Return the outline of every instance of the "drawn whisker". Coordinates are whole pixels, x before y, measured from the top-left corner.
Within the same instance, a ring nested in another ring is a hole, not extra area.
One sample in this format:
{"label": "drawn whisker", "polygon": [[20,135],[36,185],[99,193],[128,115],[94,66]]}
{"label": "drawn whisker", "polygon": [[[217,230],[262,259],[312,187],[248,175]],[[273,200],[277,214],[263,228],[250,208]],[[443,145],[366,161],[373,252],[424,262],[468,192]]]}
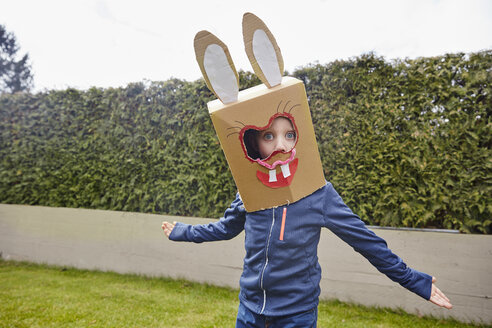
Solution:
{"label": "drawn whisker", "polygon": [[279,112],[279,108],[282,103],[282,100],[281,100],[277,107],[277,112],[276,110],[277,114]]}
{"label": "drawn whisker", "polygon": [[226,128],[229,130],[230,129],[241,129],[241,127],[235,126],[231,127]]}
{"label": "drawn whisker", "polygon": [[236,120],[235,122],[236,122],[244,126],[247,126],[245,124],[241,122]]}
{"label": "drawn whisker", "polygon": [[234,134],[239,134],[239,132],[233,132],[229,134],[228,133],[227,138],[230,136]]}
{"label": "drawn whisker", "polygon": [[290,102],[290,100],[285,104],[283,112],[285,112],[285,110],[287,106]]}
{"label": "drawn whisker", "polygon": [[300,104],[297,104],[293,106],[289,109],[289,115],[291,113],[292,109],[293,109],[298,106],[300,106]]}

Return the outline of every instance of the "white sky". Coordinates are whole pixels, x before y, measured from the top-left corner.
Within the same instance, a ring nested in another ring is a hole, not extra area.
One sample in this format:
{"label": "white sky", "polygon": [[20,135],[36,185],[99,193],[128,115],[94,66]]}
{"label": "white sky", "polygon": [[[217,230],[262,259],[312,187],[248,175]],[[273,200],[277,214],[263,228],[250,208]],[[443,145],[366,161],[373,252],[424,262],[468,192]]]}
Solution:
{"label": "white sky", "polygon": [[0,23],[16,35],[22,54],[28,51],[33,66],[35,90],[72,88],[85,89],[91,87],[116,87],[144,80],[166,80],[173,77],[192,81],[202,77],[194,56],[193,39],[196,32],[206,28],[228,45],[237,69],[252,70],[244,51],[241,26],[242,14],[249,11],[260,17],[272,31],[282,51],[286,70],[292,72],[294,68],[318,61],[323,64],[339,59],[344,59],[372,51],[388,59],[440,55],[451,52],[472,52],[492,48],[492,0],[316,0],[292,1],[245,0],[240,2],[231,0],[180,0],[174,1],[150,0],[0,0]]}

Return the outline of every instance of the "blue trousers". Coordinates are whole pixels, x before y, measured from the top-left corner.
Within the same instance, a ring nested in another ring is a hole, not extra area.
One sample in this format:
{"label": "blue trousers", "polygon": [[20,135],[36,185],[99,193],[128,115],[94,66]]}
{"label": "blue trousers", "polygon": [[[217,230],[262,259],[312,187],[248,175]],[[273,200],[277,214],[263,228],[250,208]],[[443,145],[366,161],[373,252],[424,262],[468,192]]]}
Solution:
{"label": "blue trousers", "polygon": [[305,312],[284,316],[270,316],[260,315],[250,311],[241,302],[239,306],[236,324],[235,328],[309,328],[316,328],[317,322],[317,307]]}

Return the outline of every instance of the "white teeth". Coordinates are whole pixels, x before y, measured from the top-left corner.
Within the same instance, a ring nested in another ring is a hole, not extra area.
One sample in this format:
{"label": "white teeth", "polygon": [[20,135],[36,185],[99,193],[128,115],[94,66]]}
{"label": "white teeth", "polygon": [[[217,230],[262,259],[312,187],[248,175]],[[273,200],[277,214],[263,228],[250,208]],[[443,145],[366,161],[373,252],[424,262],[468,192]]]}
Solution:
{"label": "white teeth", "polygon": [[291,174],[289,166],[289,164],[285,164],[281,165],[281,167],[282,173],[284,177],[285,178],[286,178],[290,176]]}
{"label": "white teeth", "polygon": [[269,182],[276,182],[277,180],[276,175],[276,171],[275,169],[273,170],[269,170]]}

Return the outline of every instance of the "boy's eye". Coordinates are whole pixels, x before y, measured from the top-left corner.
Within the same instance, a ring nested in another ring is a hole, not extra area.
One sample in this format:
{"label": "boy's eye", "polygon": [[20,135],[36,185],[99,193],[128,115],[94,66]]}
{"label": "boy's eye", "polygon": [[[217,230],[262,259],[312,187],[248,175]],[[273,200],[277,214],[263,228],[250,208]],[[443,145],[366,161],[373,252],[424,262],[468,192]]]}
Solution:
{"label": "boy's eye", "polygon": [[286,138],[289,139],[295,139],[296,137],[296,136],[295,132],[289,132],[286,134]]}
{"label": "boy's eye", "polygon": [[263,137],[265,140],[273,140],[273,134],[271,133],[265,133]]}

